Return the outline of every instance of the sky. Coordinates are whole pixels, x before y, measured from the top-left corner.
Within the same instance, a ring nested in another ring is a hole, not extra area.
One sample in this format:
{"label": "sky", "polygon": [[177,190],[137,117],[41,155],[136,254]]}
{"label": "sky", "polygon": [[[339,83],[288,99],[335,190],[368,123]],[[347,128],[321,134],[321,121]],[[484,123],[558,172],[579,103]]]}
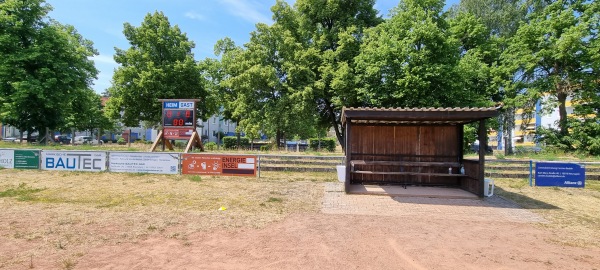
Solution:
{"label": "sky", "polygon": [[[214,51],[214,44],[219,40],[229,36],[238,46],[248,42],[250,34],[254,29],[257,22],[272,24],[270,7],[275,4],[275,0],[119,0],[45,0],[54,8],[49,16],[61,23],[74,26],[81,35],[94,43],[94,47],[100,54],[93,58],[97,68],[100,72],[92,87],[98,93],[104,92],[111,84],[111,80],[114,70],[119,65],[112,59],[115,52],[114,48],[129,49],[129,44],[122,32],[124,23],[127,22],[134,26],[140,26],[146,14],[161,10],[168,18],[172,26],[177,25],[195,45],[193,51],[195,59],[215,58]],[[383,17],[387,17],[390,10],[398,4],[399,0],[376,0],[375,7]],[[460,0],[446,0],[446,7],[456,4]],[[285,0],[292,4],[296,0]]]}

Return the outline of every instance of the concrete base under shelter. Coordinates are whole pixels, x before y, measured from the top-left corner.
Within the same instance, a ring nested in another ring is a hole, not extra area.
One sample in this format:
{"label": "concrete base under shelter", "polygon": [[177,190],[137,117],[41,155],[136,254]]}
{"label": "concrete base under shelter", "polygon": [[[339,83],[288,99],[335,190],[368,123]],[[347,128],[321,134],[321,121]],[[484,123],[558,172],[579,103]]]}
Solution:
{"label": "concrete base under shelter", "polygon": [[406,188],[402,186],[374,185],[368,185],[354,184],[349,186],[348,193],[351,194],[380,195],[388,196],[415,197],[444,198],[469,199],[476,199],[480,198],[476,195],[467,191],[458,188],[446,187],[435,187],[413,186],[407,186]]}

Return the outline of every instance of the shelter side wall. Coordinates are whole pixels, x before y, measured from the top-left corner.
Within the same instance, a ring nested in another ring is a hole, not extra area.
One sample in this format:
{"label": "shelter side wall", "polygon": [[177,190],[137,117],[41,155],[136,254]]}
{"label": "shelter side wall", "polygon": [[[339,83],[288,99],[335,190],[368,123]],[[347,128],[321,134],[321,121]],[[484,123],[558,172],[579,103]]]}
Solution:
{"label": "shelter side wall", "polygon": [[474,160],[464,160],[463,163],[465,171],[465,175],[460,183],[461,188],[465,190],[475,194],[479,196],[483,196],[480,191],[481,187],[481,181],[477,178],[479,178],[480,169],[479,162]]}

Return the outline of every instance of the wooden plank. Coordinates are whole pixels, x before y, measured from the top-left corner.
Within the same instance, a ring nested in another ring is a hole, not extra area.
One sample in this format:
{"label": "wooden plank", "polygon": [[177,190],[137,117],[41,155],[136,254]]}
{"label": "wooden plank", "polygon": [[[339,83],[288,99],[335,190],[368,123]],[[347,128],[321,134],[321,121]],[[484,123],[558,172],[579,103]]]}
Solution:
{"label": "wooden plank", "polygon": [[150,152],[154,152],[154,151],[163,137],[163,130],[160,130],[159,132],[156,140],[152,145],[150,149]]}
{"label": "wooden plank", "polygon": [[462,174],[451,174],[435,173],[431,173],[409,172],[391,172],[369,171],[354,171],[350,173],[352,173],[356,174],[377,175],[402,175],[423,176],[427,176],[448,177],[463,177],[466,175]]}
{"label": "wooden plank", "polygon": [[351,160],[350,163],[352,166],[357,165],[395,165],[399,166],[430,167],[434,166],[447,167],[455,167],[457,168],[461,166],[459,163],[455,162],[416,162],[394,161],[375,161],[355,160]]}

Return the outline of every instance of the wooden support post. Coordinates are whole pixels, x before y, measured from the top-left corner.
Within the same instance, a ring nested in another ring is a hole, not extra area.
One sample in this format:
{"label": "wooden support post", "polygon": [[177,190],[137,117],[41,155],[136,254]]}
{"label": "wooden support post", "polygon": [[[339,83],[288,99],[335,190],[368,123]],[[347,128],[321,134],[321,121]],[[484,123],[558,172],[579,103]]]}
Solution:
{"label": "wooden support post", "polygon": [[345,192],[348,193],[350,189],[351,179],[352,177],[351,172],[351,168],[349,163],[352,157],[351,156],[352,149],[351,148],[351,143],[349,139],[350,138],[351,126],[351,119],[347,117],[346,122],[344,140],[346,141],[342,142],[340,142],[345,144],[345,160],[344,164],[346,167],[345,179],[344,180]]}
{"label": "wooden support post", "polygon": [[187,153],[191,150],[192,146],[196,146],[200,147],[201,151],[204,151],[203,145],[201,141],[200,137],[197,132],[198,131],[193,131],[192,135],[188,143],[184,152]]}
{"label": "wooden support post", "polygon": [[163,142],[162,143],[163,147],[163,152],[164,150],[165,145],[167,146],[169,150],[174,150],[173,145],[167,140],[165,140],[163,132],[161,129],[157,137],[156,141],[155,141],[150,149],[150,152],[154,152],[159,143]]}
{"label": "wooden support post", "polygon": [[479,187],[479,196],[482,197],[484,196],[484,181],[485,173],[484,175],[485,160],[485,156],[487,145],[487,134],[485,124],[485,120],[480,120],[479,123],[478,135],[479,145],[479,169],[478,178],[480,186]]}
{"label": "wooden support post", "polygon": [[161,140],[163,137],[163,130],[160,130],[159,132],[156,140],[152,145],[150,149],[150,152],[154,152],[156,148],[161,141]]}

